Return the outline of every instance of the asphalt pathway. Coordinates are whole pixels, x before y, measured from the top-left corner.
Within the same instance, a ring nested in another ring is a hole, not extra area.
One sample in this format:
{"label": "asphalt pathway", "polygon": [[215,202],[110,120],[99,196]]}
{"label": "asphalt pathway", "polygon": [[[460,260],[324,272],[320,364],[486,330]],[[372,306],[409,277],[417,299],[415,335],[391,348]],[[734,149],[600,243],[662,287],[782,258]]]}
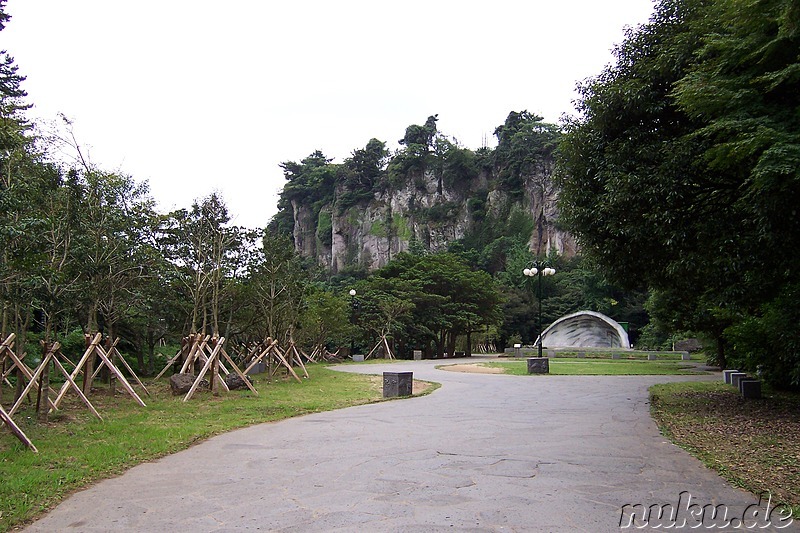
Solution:
{"label": "asphalt pathway", "polygon": [[339,369],[362,373],[413,371],[414,378],[439,382],[443,386],[430,395],[310,415],[230,432],[168,457],[141,466],[75,494],[26,530],[32,532],[73,531],[199,532],[262,531],[432,532],[441,531],[619,531],[623,505],[674,505],[678,522],[686,517],[690,505],[725,505],[731,518],[739,516],[757,500],[750,494],[732,486],[660,435],[649,414],[647,387],[655,383],[691,379],[720,379],[716,376],[519,376],[449,372],[433,368],[437,364],[462,361],[407,361],[384,365],[348,365]]}

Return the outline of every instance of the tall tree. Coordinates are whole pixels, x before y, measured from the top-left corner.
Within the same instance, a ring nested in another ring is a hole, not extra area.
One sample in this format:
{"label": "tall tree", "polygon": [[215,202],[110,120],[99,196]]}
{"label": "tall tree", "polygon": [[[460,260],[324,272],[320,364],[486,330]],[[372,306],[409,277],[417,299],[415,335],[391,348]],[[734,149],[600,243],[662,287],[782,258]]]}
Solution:
{"label": "tall tree", "polygon": [[[617,63],[581,87],[580,117],[570,123],[562,151],[562,216],[580,240],[583,251],[597,261],[611,278],[628,285],[650,287],[685,299],[695,311],[674,318],[673,326],[702,329],[717,341],[719,363],[725,365],[732,330],[744,317],[757,316],[788,288],[797,285],[797,218],[792,211],[800,192],[797,108],[798,7],[790,0],[661,0],[650,23],[630,31],[616,51]],[[760,363],[800,386],[800,370],[791,356],[789,367],[777,357],[761,356]]]}

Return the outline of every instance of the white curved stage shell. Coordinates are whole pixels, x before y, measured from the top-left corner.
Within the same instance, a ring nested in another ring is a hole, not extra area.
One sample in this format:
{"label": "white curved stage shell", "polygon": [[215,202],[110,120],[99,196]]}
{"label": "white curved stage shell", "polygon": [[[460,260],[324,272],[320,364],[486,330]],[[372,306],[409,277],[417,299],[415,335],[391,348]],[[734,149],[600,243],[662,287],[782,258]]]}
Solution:
{"label": "white curved stage shell", "polygon": [[627,333],[619,323],[604,314],[592,311],[580,311],[560,318],[542,332],[543,341],[542,345],[549,348],[570,347],[581,347],[630,349],[630,343]]}

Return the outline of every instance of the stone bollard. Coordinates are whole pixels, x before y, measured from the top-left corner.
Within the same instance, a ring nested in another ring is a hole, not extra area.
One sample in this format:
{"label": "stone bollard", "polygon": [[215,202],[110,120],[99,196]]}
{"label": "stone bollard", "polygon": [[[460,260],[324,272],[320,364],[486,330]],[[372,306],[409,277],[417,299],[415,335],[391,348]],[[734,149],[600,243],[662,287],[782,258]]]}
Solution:
{"label": "stone bollard", "polygon": [[746,378],[739,381],[739,390],[743,398],[750,399],[757,399],[761,398],[761,381],[757,379]]}
{"label": "stone bollard", "polygon": [[731,379],[731,374],[739,372],[738,370],[734,369],[723,370],[723,379],[725,384],[732,384]]}
{"label": "stone bollard", "polygon": [[739,387],[739,383],[742,379],[746,379],[747,378],[747,374],[743,372],[736,372],[731,374],[731,385],[733,385],[738,391]]}
{"label": "stone bollard", "polygon": [[413,385],[413,372],[383,372],[383,397],[387,398],[412,395]]}
{"label": "stone bollard", "polygon": [[365,356],[362,354],[353,354],[352,358],[354,362],[362,362],[365,360]]}
{"label": "stone bollard", "polygon": [[422,360],[422,351],[420,350],[414,350],[413,353],[413,359],[416,361]]}
{"label": "stone bollard", "polygon": [[527,358],[527,368],[528,374],[549,374],[549,359],[545,357],[539,358],[540,357]]}

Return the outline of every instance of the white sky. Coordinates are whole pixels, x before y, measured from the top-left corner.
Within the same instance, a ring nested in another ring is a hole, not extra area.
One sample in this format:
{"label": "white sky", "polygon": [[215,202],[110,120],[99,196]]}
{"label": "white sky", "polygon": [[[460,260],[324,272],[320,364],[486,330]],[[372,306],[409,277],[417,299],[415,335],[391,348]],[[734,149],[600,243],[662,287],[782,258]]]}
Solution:
{"label": "white sky", "polygon": [[597,74],[613,59],[609,50],[623,39],[623,28],[647,21],[653,9],[652,0],[439,0],[392,2],[376,0],[227,0],[8,0],[5,11],[13,17],[0,36],[0,47],[15,57],[36,116],[54,119],[61,112],[73,120],[75,135],[92,162],[107,171],[117,170],[150,183],[151,191],[163,210],[190,206],[193,199],[221,192],[237,224],[262,228],[276,212],[277,195],[285,182],[279,162],[300,160],[318,149],[338,163],[375,136],[394,150],[409,124],[423,124],[428,116],[439,113],[438,130],[472,149],[494,144],[493,131],[511,111],[529,110],[554,123],[573,110],[575,82]]}

